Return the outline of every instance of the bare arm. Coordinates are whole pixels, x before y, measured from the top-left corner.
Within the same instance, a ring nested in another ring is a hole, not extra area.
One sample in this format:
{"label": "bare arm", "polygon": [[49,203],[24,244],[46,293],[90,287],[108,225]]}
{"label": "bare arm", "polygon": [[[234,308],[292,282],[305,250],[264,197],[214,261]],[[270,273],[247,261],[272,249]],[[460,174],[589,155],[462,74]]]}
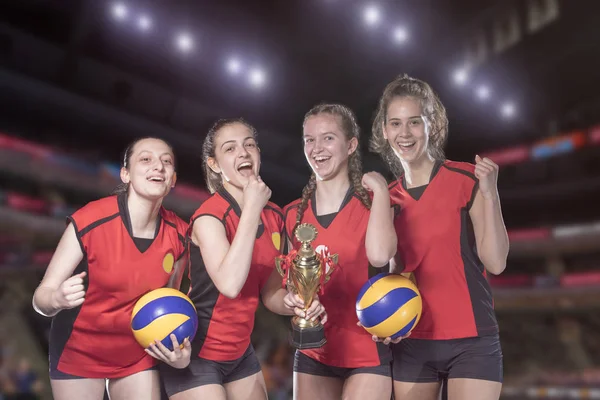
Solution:
{"label": "bare arm", "polygon": [[382,268],[391,260],[396,253],[397,249],[397,236],[393,222],[394,215],[394,211],[390,206],[389,196],[385,199],[379,198],[375,195],[370,213],[366,235],[365,243],[367,256],[370,264],[376,268]]}
{"label": "bare arm", "polygon": [[509,250],[509,241],[502,214],[497,184],[499,166],[487,157],[482,158],[477,155],[474,173],[479,182],[477,191],[470,210],[469,209],[475,235],[478,255],[485,267],[490,273],[498,275],[504,271]]}
{"label": "bare arm", "polygon": [[293,309],[285,306],[284,299],[288,293],[287,289],[282,288],[282,276],[275,270],[274,270],[261,292],[262,299],[265,307],[276,314],[285,315],[294,315]]}
{"label": "bare arm", "polygon": [[239,224],[233,240],[230,245],[226,235],[225,228],[221,222],[212,216],[204,216],[197,219],[194,223],[192,235],[193,242],[199,246],[207,271],[218,290],[227,297],[232,298],[237,297],[246,281],[250,268],[255,240],[260,218],[260,213],[244,210],[241,215]]}
{"label": "bare arm", "polygon": [[363,186],[373,192],[373,199],[371,207],[366,236],[365,244],[367,256],[370,264],[377,268],[381,268],[387,264],[397,251],[397,236],[393,222],[394,212],[391,208],[389,193],[385,179],[379,173],[371,172],[364,175],[362,182]]}
{"label": "bare arm", "polygon": [[[284,299],[288,293],[287,289],[282,287],[282,280],[283,278],[275,268],[261,292],[262,300],[266,308],[275,313],[282,315],[294,315],[294,309],[286,306]],[[286,239],[285,244],[282,248],[282,252],[289,252],[292,248],[292,244],[287,235],[283,235]]]}
{"label": "bare arm", "polygon": [[174,264],[174,271],[169,280],[167,287],[174,288],[179,290],[180,288],[184,273],[188,264],[186,255],[185,254]]}
{"label": "bare arm", "polygon": [[498,196],[491,198],[486,198],[478,191],[476,195],[472,206],[469,213],[473,224],[478,255],[487,270],[491,273],[497,275],[503,272],[506,266],[507,258],[509,250],[509,241],[501,210],[500,200]]}
{"label": "bare arm", "polygon": [[34,293],[33,302],[33,307],[43,315],[48,316],[56,315],[61,309],[72,308],[82,304],[84,300],[84,296],[83,277],[85,273],[74,276],[71,276],[83,258],[83,253],[78,241],[75,230],[72,224],[69,224],[62,236],[50,262],[42,281]]}

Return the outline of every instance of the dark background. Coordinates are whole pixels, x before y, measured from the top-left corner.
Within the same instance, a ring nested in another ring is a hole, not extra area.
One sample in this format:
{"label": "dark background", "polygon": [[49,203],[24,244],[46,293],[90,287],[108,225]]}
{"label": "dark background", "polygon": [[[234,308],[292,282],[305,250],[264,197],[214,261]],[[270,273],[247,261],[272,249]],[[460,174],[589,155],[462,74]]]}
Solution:
{"label": "dark background", "polygon": [[[492,281],[501,328],[507,378],[503,398],[525,398],[528,389],[537,398],[572,398],[566,387],[600,391],[600,355],[598,306],[600,302],[600,206],[599,127],[600,95],[600,3],[592,0],[502,0],[352,1],[348,0],[194,1],[3,0],[0,4],[0,295],[2,302],[0,388],[10,396],[20,391],[49,399],[46,357],[48,320],[34,315],[29,302],[63,227],[63,216],[91,200],[107,195],[116,184],[115,173],[127,143],[140,136],[159,136],[173,144],[178,160],[179,187],[170,195],[166,205],[187,219],[205,196],[200,157],[202,138],[217,118],[242,116],[258,128],[262,157],[261,175],[273,190],[273,201],[282,206],[298,197],[309,176],[300,141],[304,113],[319,102],[342,102],[356,111],[361,127],[365,169],[386,172],[382,162],[366,149],[373,116],[385,84],[403,72],[429,82],[446,106],[450,122],[450,135],[446,153],[449,159],[472,162],[476,154],[488,155],[500,165],[499,187],[506,224],[511,234],[511,252],[506,273]],[[287,398],[289,390],[289,349],[284,345],[287,321],[259,310],[255,342],[262,359],[272,398]],[[193,43],[188,53],[177,47],[177,36],[185,32]],[[263,74],[264,84],[255,87],[248,81],[256,68]],[[238,60],[240,69],[236,75],[227,70],[232,57]],[[369,25],[368,8],[380,18]],[[489,89],[489,97],[481,99],[482,87]],[[464,72],[465,82],[457,82],[458,72]],[[406,36],[396,41],[396,29]]]}

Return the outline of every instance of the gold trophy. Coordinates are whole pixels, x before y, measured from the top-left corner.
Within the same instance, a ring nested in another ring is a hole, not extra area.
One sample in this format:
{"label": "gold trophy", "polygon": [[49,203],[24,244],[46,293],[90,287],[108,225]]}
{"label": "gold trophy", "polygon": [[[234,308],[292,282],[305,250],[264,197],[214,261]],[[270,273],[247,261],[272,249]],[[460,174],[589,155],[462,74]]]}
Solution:
{"label": "gold trophy", "polygon": [[[338,254],[330,255],[326,252],[317,253],[311,245],[317,235],[317,230],[312,224],[304,223],[297,226],[294,233],[296,238],[301,244],[299,250],[293,250],[286,256],[280,256],[276,258],[276,266],[279,273],[290,290],[301,298],[304,303],[304,311],[309,308],[317,292],[322,293],[324,284],[328,281],[338,261]],[[296,316],[291,321],[292,328],[290,340],[292,346],[298,349],[321,348],[326,342],[324,328],[319,319],[314,321]]]}

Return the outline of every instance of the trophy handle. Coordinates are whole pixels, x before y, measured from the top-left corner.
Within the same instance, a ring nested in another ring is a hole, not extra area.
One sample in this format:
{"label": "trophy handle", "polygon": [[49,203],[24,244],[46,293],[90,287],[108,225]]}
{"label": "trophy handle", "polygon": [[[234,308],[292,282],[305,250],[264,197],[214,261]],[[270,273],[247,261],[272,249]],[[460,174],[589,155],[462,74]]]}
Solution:
{"label": "trophy handle", "polygon": [[325,284],[329,280],[331,275],[334,271],[336,267],[333,267],[338,264],[338,254],[334,254],[329,256],[332,262],[332,264],[327,272],[325,272],[325,275],[323,281]]}
{"label": "trophy handle", "polygon": [[282,264],[282,260],[279,256],[275,258],[275,265],[277,270],[279,274],[283,277],[286,275],[286,271],[284,271]]}

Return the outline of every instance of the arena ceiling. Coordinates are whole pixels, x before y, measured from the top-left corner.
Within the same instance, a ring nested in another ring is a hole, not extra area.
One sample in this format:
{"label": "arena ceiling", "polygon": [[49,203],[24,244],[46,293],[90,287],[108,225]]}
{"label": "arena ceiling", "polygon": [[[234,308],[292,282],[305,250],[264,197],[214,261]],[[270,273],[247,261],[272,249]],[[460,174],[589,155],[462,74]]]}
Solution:
{"label": "arena ceiling", "polygon": [[[137,79],[149,82],[175,95],[159,113],[142,117],[198,142],[216,117],[243,116],[258,127],[266,164],[273,170],[271,181],[297,193],[308,174],[299,143],[303,113],[319,101],[342,102],[353,108],[367,137],[377,100],[386,83],[402,72],[430,82],[448,109],[451,124],[448,157],[468,161],[477,152],[529,141],[585,123],[598,108],[598,92],[590,89],[600,84],[600,32],[597,28],[598,4],[593,1],[480,1],[476,0],[378,1],[320,0],[300,1],[265,0],[243,1],[93,1],[10,0],[0,3],[0,23],[66,50],[55,72],[44,78],[47,82],[70,91],[81,92],[72,78],[83,68],[80,60],[88,59],[129,74],[134,91]],[[196,154],[181,140],[182,164],[189,172],[183,175],[200,183]],[[182,122],[182,98],[203,106],[194,124]],[[116,160],[126,138],[116,134],[105,151]],[[5,101],[12,114],[29,113],[27,102]],[[52,112],[53,121],[73,121],[73,114]],[[546,23],[532,21],[532,9],[548,14]],[[112,89],[114,96],[126,95],[131,88],[118,85]],[[367,156],[367,169],[382,167],[376,158]],[[86,129],[87,141],[97,136],[93,129]],[[43,121],[44,106],[35,110]],[[78,121],[78,129],[85,130],[86,121]],[[16,53],[6,42],[0,48]],[[553,13],[553,4],[558,4],[558,13]],[[135,105],[126,110],[135,115]]]}

